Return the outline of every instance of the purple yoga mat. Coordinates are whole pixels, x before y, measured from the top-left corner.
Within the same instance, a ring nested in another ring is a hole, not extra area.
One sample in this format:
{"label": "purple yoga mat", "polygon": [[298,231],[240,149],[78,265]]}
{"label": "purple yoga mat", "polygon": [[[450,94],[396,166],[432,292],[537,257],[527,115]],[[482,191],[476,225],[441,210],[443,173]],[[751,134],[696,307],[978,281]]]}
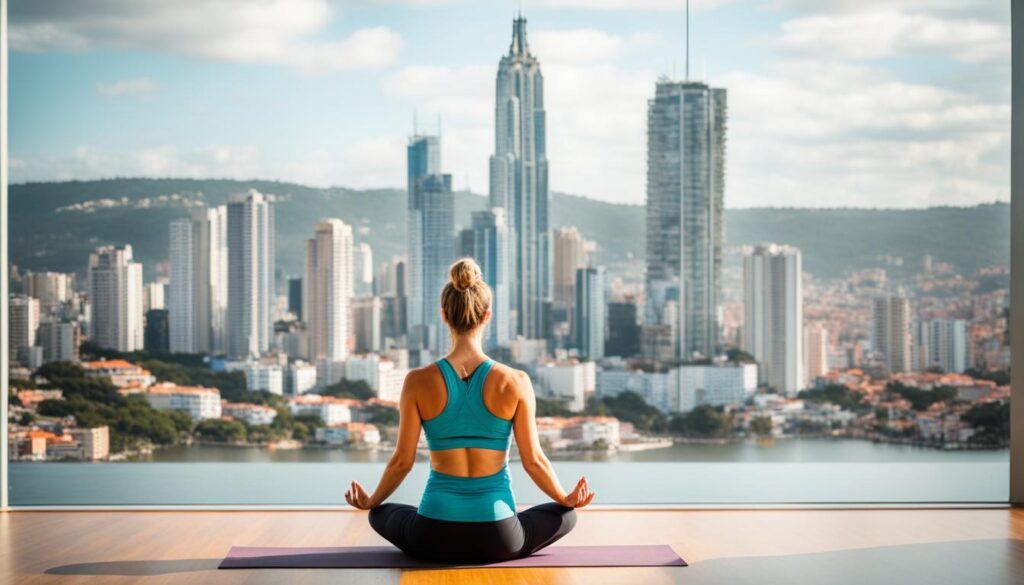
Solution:
{"label": "purple yoga mat", "polygon": [[436,564],[417,560],[390,546],[326,547],[301,548],[279,547],[232,547],[219,569],[300,568],[509,568],[534,567],[614,567],[637,566],[688,566],[669,545],[618,545],[613,546],[554,546],[546,548],[528,557],[502,562],[473,565]]}

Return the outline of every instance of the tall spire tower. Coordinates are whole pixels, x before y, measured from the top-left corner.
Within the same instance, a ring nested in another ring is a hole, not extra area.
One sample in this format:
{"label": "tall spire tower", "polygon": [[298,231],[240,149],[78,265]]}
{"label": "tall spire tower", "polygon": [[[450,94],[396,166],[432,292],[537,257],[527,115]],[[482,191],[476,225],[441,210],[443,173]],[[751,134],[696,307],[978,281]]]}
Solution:
{"label": "tall spire tower", "polygon": [[496,81],[495,132],[495,152],[490,161],[490,205],[505,209],[508,220],[509,253],[512,270],[511,305],[513,309],[513,332],[528,338],[537,339],[546,337],[551,283],[548,172],[548,161],[546,155],[546,116],[543,99],[543,81],[539,61],[530,51],[527,39],[527,21],[521,14],[513,20],[512,37],[508,53],[500,60]]}

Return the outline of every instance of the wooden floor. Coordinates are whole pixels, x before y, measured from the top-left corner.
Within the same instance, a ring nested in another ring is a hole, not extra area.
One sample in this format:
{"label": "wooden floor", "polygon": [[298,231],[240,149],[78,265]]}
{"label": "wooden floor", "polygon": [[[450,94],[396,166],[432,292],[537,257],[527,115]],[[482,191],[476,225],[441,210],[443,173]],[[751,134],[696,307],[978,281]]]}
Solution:
{"label": "wooden floor", "polygon": [[327,583],[434,584],[477,583],[581,584],[616,583],[833,584],[1003,584],[1024,584],[1024,510],[767,510],[763,511],[583,511],[576,529],[560,544],[669,543],[692,565],[686,568],[630,568],[414,570],[215,570],[230,545],[313,546],[386,544],[368,527],[364,513],[339,511],[173,512],[13,512],[0,515],[0,584],[138,583],[143,584]]}

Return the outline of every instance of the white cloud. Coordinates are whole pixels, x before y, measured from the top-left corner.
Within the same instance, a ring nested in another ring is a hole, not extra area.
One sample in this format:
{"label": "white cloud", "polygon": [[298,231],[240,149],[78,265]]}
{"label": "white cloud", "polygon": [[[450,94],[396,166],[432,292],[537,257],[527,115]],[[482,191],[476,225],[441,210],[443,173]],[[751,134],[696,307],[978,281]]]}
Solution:
{"label": "white cloud", "polygon": [[834,62],[803,61],[779,63],[765,73],[733,72],[715,81],[728,89],[729,113],[727,205],[734,207],[786,205],[915,207],[933,205],[964,205],[1007,198],[1008,129],[1010,110],[1007,103],[979,101],[974,94],[894,79],[880,70]]}
{"label": "white cloud", "polygon": [[805,54],[843,59],[875,59],[922,53],[934,53],[968,62],[986,61],[1008,57],[1010,50],[1010,32],[1008,23],[997,23],[959,17],[951,18],[924,13],[911,13],[898,9],[876,9],[868,12],[840,13],[825,13],[793,19],[783,23],[780,37],[774,43],[781,48]]}
{"label": "white cloud", "polygon": [[490,121],[494,113],[493,95],[496,71],[496,66],[477,66],[451,67],[427,65],[415,65],[400,69],[383,78],[382,87],[386,94],[406,100],[413,106],[422,110],[426,121],[437,115],[451,116],[477,123]]}
{"label": "white cloud", "polygon": [[140,78],[126,79],[107,83],[103,82],[96,83],[96,90],[99,95],[106,97],[117,97],[127,95],[139,95],[152,93],[157,90],[158,86],[152,79],[145,77]]}
{"label": "white cloud", "polygon": [[541,30],[533,34],[530,43],[532,52],[543,57],[543,63],[582,63],[612,60],[622,53],[626,43],[623,37],[595,29],[576,29],[574,30]]}
{"label": "white cloud", "polygon": [[[528,5],[555,8],[568,8],[594,10],[646,10],[669,11],[685,11],[686,0],[534,0]],[[691,11],[708,10],[733,3],[737,0],[691,0],[690,5]]]}
{"label": "white cloud", "polygon": [[52,2],[18,2],[11,7],[9,37],[12,51],[43,51],[52,50],[81,51],[107,47],[183,54],[212,61],[271,64],[292,67],[304,73],[323,73],[346,70],[379,68],[396,62],[403,40],[396,32],[384,27],[361,28],[344,39],[321,39],[320,35],[334,17],[327,0],[268,0],[261,2],[241,0],[193,0],[187,3],[137,0],[97,0],[86,3],[67,0]]}

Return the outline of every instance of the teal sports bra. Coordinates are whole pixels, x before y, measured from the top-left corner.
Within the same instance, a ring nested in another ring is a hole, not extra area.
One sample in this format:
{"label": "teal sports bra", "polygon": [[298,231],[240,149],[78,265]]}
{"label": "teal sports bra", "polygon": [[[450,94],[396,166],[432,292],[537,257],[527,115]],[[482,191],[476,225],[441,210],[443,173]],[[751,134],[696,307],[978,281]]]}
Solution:
{"label": "teal sports bra", "polygon": [[479,365],[467,381],[462,380],[448,361],[443,358],[435,362],[442,373],[447,393],[447,403],[440,414],[421,423],[426,435],[429,450],[434,451],[461,448],[478,448],[505,451],[509,449],[512,421],[495,416],[487,408],[483,399],[483,389],[486,378],[493,365],[493,361],[488,359]]}

